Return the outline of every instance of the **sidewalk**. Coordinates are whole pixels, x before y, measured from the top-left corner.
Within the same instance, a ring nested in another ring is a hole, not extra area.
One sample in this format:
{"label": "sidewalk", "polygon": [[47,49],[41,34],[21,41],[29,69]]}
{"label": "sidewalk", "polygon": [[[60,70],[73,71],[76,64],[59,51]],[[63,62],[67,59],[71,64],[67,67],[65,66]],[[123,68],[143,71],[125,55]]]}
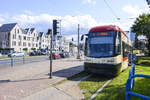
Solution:
{"label": "sidewalk", "polygon": [[0,71],[0,73],[4,73],[2,74],[0,74],[0,100],[22,100],[20,99],[27,100],[68,100],[72,100],[76,99],[66,94],[59,90],[55,87],[53,85],[69,77],[82,71],[83,69],[84,68],[80,65],[83,65],[83,62],[75,59],[73,58],[68,58],[66,59],[57,60],[53,61],[53,78],[51,79],[50,80],[48,75],[49,71],[49,61],[45,61],[41,62],[26,64],[16,68],[8,68],[8,69],[4,71]]}

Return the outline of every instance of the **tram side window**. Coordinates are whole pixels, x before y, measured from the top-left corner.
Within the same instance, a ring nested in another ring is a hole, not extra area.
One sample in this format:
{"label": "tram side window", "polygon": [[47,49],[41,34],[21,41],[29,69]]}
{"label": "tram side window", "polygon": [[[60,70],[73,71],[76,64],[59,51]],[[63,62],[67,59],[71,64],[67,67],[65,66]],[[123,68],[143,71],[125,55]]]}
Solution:
{"label": "tram side window", "polygon": [[115,53],[116,55],[120,55],[121,53],[121,33],[119,32],[117,32],[115,45]]}
{"label": "tram side window", "polygon": [[84,51],[84,55],[87,56],[87,52],[88,50],[87,46],[88,38],[86,38],[85,41],[85,46]]}
{"label": "tram side window", "polygon": [[124,42],[122,42],[123,48],[123,57],[127,57],[129,52],[129,46]]}

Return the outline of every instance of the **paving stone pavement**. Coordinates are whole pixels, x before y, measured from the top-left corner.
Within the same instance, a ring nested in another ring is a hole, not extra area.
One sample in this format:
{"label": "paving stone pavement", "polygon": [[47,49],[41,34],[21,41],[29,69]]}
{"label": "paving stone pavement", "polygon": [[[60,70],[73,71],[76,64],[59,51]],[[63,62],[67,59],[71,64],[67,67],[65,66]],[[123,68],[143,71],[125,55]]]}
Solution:
{"label": "paving stone pavement", "polygon": [[[74,100],[76,99],[68,95],[54,87],[53,88],[53,84],[55,84],[73,75],[82,71],[83,71],[83,61],[77,60],[73,58],[65,58],[67,59],[62,59],[53,61],[53,78],[51,79],[50,80],[48,75],[49,71],[49,61],[46,61],[33,63],[21,65],[20,67],[14,68],[16,67],[5,69],[4,71],[0,71],[0,73],[4,73],[2,74],[0,74],[0,100],[22,100],[20,99],[27,100]],[[40,96],[41,92],[43,95]],[[34,97],[33,99],[31,98]]]}

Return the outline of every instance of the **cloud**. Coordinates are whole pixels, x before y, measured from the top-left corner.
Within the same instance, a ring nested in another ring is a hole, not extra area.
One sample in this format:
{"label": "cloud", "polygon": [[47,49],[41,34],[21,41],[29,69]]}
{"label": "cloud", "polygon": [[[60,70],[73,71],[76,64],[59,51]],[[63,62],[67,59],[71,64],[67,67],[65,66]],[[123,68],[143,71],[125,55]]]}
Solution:
{"label": "cloud", "polygon": [[0,17],[0,22],[1,22],[5,21],[5,19]]}
{"label": "cloud", "polygon": [[[52,23],[53,19],[56,19],[61,20],[61,34],[65,36],[71,40],[72,38],[73,37],[76,42],[78,30],[78,23],[80,26],[80,34],[84,34],[88,33],[89,29],[96,26],[105,25],[116,25],[120,27],[122,29],[126,31],[126,30],[130,30],[129,29],[132,24],[132,22],[122,22],[124,23],[116,22],[117,21],[110,23],[102,22],[98,22],[94,17],[88,14],[84,14],[75,16],[67,15],[63,17],[61,16],[56,16],[46,13],[42,13],[44,14],[36,15],[24,14],[20,14],[13,16],[9,16],[9,20],[8,22],[8,17],[6,20],[4,17],[4,19],[6,23],[9,22],[9,21],[14,22],[17,22],[21,28],[29,28],[33,27],[37,29],[38,32],[48,32],[46,31],[50,28],[52,28]],[[1,19],[1,15],[0,17]]]}
{"label": "cloud", "polygon": [[52,20],[55,19],[61,20],[61,26],[64,31],[70,31],[75,30],[77,29],[77,25],[80,24],[81,29],[84,28],[90,28],[96,25],[98,25],[98,23],[93,17],[89,15],[85,15],[73,16],[67,15],[63,17],[59,16],[55,16],[48,14],[42,14],[35,16],[31,15],[21,14],[22,15],[17,15],[13,17],[12,16],[12,20],[13,20],[19,23],[19,25],[21,25],[23,27],[31,26],[34,27],[38,27],[38,30],[41,31],[45,30],[51,27],[52,25]]}
{"label": "cloud", "polygon": [[91,4],[95,5],[96,3],[96,1],[94,0],[82,0],[82,3],[85,4]]}
{"label": "cloud", "polygon": [[141,13],[142,15],[143,10],[139,8],[139,7],[135,5],[136,6],[127,5],[122,8],[123,10],[124,11],[130,15],[132,16],[130,17],[138,17]]}
{"label": "cloud", "polygon": [[25,10],[24,13],[26,14],[30,14],[28,15],[33,14],[33,12],[29,10]]}

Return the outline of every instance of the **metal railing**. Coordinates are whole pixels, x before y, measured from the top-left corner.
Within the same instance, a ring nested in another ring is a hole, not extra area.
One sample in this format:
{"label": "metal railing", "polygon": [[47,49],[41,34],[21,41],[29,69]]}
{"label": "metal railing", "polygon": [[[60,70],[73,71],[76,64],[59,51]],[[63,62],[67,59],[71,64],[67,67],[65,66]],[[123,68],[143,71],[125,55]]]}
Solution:
{"label": "metal railing", "polygon": [[131,92],[131,91],[134,87],[135,82],[134,78],[139,77],[150,78],[150,75],[136,74],[135,76],[135,66],[133,63],[129,72],[129,77],[126,84],[126,100],[131,100],[131,95],[141,98],[148,100],[150,100],[150,97],[142,95],[137,93]]}
{"label": "metal railing", "polygon": [[11,66],[12,67],[17,64],[23,64],[27,63],[38,62],[48,60],[48,56],[21,56],[19,57],[9,57],[1,58],[0,61],[0,66]]}

